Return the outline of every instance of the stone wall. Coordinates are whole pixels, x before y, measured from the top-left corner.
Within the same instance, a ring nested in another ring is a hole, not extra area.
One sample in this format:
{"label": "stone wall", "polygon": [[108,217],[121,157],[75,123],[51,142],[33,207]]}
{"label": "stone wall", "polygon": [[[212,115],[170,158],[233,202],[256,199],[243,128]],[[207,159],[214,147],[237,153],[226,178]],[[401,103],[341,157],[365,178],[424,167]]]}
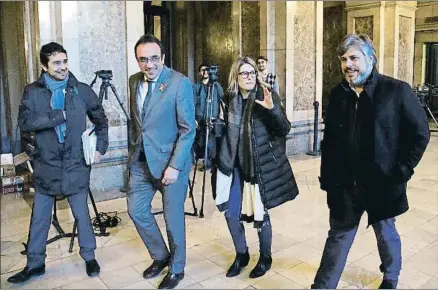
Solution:
{"label": "stone wall", "polygon": [[332,88],[334,88],[342,80],[343,76],[340,67],[340,63],[336,51],[338,46],[347,32],[347,26],[346,13],[344,4],[332,7],[324,7],[324,22],[323,45],[323,83],[322,104],[323,116],[328,104],[328,96]]}
{"label": "stone wall", "polygon": [[260,54],[260,5],[258,1],[242,1],[241,4],[241,12],[242,34],[242,56],[248,56],[255,60]]}
{"label": "stone wall", "polygon": [[228,76],[231,66],[239,54],[237,47],[240,47],[240,43],[235,42],[233,32],[233,20],[232,13],[233,3],[228,1],[224,2],[195,2],[195,45],[194,49],[195,57],[195,66],[196,70],[202,62],[219,66],[219,82],[224,89],[227,86]]}

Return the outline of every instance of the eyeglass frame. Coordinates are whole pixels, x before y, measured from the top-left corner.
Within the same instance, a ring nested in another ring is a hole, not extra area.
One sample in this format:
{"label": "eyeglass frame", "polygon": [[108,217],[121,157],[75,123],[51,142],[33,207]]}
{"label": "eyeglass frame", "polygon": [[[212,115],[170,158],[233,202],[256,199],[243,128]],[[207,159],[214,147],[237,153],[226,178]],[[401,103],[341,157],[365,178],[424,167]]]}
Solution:
{"label": "eyeglass frame", "polygon": [[[146,63],[151,62],[153,64],[158,64],[162,59],[162,57],[158,55],[154,55],[149,58],[147,57],[138,57],[137,61],[142,64],[148,64]],[[158,59],[153,59],[156,58]]]}
{"label": "eyeglass frame", "polygon": [[[254,70],[250,72],[246,71],[239,72],[238,75],[239,75],[243,78],[241,79],[249,79],[247,78],[251,75],[254,78],[258,77],[257,76],[257,72]],[[246,75],[246,77],[243,76]]]}

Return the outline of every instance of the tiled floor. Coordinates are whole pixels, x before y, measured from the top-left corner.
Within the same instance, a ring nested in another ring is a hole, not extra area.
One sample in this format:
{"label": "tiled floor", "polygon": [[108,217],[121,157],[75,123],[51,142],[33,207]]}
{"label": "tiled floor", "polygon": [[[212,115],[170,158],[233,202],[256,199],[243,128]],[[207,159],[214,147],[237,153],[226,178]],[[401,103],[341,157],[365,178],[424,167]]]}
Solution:
{"label": "tiled floor", "polygon": [[[211,195],[211,190],[207,189],[204,212],[206,218],[187,217],[187,256],[186,277],[178,288],[200,289],[205,288],[243,288],[296,289],[309,288],[318,267],[328,229],[328,212],[324,193],[319,188],[317,177],[321,159],[302,156],[290,160],[301,192],[297,199],[270,211],[273,228],[273,267],[263,278],[249,280],[248,275],[258,258],[258,239],[256,231],[250,225],[246,226],[251,262],[243,273],[235,278],[225,278],[225,271],[234,258],[233,245],[223,215],[215,208]],[[98,210],[103,212],[118,211],[122,221],[121,225],[109,230],[110,236],[97,238],[98,244],[96,255],[102,270],[100,276],[91,279],[86,275],[84,263],[78,254],[78,245],[75,241],[73,253],[68,253],[69,239],[65,238],[47,246],[46,274],[21,285],[13,285],[6,282],[7,278],[25,266],[25,257],[19,253],[23,250],[22,242],[26,242],[31,208],[28,202],[20,196],[8,195],[1,197],[1,288],[52,288],[89,289],[108,288],[155,289],[165,273],[152,280],[143,280],[142,271],[150,264],[151,260],[131,221],[126,212],[126,199],[122,198],[97,203]],[[438,133],[433,133],[432,140],[408,188],[410,211],[397,219],[397,226],[402,239],[403,267],[398,288],[438,288]],[[373,229],[366,229],[366,217],[364,216],[357,236],[349,255],[348,262],[338,288],[377,288],[382,279],[378,269],[379,258]],[[71,231],[73,220],[69,208],[58,209],[58,219],[66,232]],[[201,196],[201,182],[195,184],[195,199],[199,211]],[[160,194],[156,195],[153,209],[160,210]],[[164,225],[163,216],[158,214],[157,219],[162,230]],[[186,202],[186,211],[192,211],[191,199]],[[56,230],[52,227],[50,236],[55,236]],[[202,175],[198,173],[197,179],[201,181]]]}

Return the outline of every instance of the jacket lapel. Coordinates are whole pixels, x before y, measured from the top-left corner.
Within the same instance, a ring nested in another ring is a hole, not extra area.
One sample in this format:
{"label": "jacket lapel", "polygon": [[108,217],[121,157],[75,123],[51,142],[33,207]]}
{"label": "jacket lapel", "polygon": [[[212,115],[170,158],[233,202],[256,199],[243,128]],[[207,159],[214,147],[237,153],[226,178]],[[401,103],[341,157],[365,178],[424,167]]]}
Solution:
{"label": "jacket lapel", "polygon": [[152,109],[158,101],[162,95],[169,83],[170,74],[170,70],[167,66],[163,66],[163,69],[155,85],[149,104],[147,108],[144,116],[143,123],[144,124],[148,117],[148,116],[152,110]]}
{"label": "jacket lapel", "polygon": [[130,85],[130,89],[131,113],[138,127],[141,128],[141,121],[140,117],[138,113],[138,105],[137,98],[139,82],[143,77],[143,73],[140,72],[135,75],[134,76],[133,80]]}

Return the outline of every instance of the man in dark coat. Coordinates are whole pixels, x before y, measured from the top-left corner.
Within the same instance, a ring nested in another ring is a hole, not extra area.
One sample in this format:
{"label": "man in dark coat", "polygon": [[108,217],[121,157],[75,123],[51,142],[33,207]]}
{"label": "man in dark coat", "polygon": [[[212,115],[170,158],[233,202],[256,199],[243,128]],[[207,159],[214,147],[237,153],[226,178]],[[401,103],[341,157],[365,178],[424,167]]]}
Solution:
{"label": "man in dark coat", "polygon": [[84,83],[80,83],[68,69],[67,51],[59,44],[53,42],[42,46],[40,53],[40,60],[43,71],[39,79],[25,88],[19,109],[18,123],[22,132],[35,132],[36,138],[35,146],[39,153],[34,159],[34,170],[35,192],[27,248],[27,264],[24,270],[7,279],[11,283],[19,283],[27,281],[33,276],[41,275],[45,273],[46,242],[50,228],[52,207],[56,195],[62,195],[67,197],[74,217],[77,223],[80,253],[86,264],[86,271],[89,276],[99,275],[100,268],[95,258],[94,251],[96,247],[95,237],[90,218],[87,201],[91,166],[87,165],[84,156],[81,137],[86,128],[86,116],[94,124],[97,137],[96,152],[94,161],[98,162],[107,149],[108,145],[108,121],[100,101],[90,87]]}
{"label": "man in dark coat", "polygon": [[383,280],[379,288],[384,289],[396,288],[401,267],[401,241],[395,226],[395,217],[407,211],[408,207],[406,192],[407,182],[412,176],[428,144],[430,136],[427,119],[418,99],[407,83],[378,73],[375,67],[376,59],[374,46],[368,36],[351,34],[345,37],[338,49],[338,54],[345,79],[342,83],[333,89],[330,95],[324,137],[321,146],[322,153],[320,182],[321,188],[327,192],[327,202],[330,209],[330,227],[321,262],[312,287],[329,289],[336,288],[342,273],[362,215],[366,210],[368,215],[368,225],[372,225],[376,235],[378,248],[381,261],[380,269],[383,274]]}

